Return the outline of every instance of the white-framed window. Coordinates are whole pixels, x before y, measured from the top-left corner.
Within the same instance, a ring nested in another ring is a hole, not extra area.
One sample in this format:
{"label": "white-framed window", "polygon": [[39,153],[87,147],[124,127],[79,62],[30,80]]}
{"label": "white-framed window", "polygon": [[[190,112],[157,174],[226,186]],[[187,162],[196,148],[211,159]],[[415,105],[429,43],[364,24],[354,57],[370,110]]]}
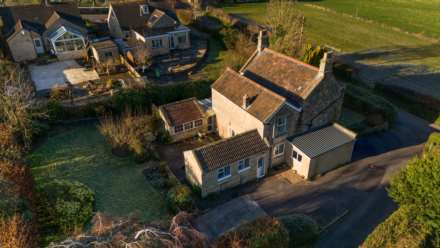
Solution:
{"label": "white-framed window", "polygon": [[196,120],[194,123],[195,127],[197,127],[202,126],[203,122],[202,120]]}
{"label": "white-framed window", "polygon": [[276,120],[276,134],[279,135],[283,134],[287,132],[287,116],[281,116],[283,117],[278,117]]}
{"label": "white-framed window", "polygon": [[247,157],[247,159],[245,159],[238,161],[238,171],[241,172],[248,170],[250,167],[250,161]]}
{"label": "white-framed window", "polygon": [[174,127],[174,132],[177,133],[184,131],[183,130],[183,125],[178,125]]}
{"label": "white-framed window", "polygon": [[152,44],[152,48],[155,49],[161,48],[163,47],[162,40],[163,39],[153,39],[155,40],[151,40]]}
{"label": "white-framed window", "polygon": [[179,45],[180,44],[186,43],[186,38],[187,40],[186,34],[186,33],[182,35],[178,35],[177,37],[177,41]]}
{"label": "white-framed window", "polygon": [[278,157],[283,155],[284,153],[285,148],[285,144],[283,143],[281,144],[279,144],[275,146],[274,151],[274,157]]}
{"label": "white-framed window", "polygon": [[184,129],[187,130],[193,129],[193,122],[189,122],[184,124]]}
{"label": "white-framed window", "polygon": [[293,158],[298,161],[301,162],[302,160],[302,155],[300,154],[295,150],[293,150],[292,153],[292,158]]}
{"label": "white-framed window", "polygon": [[148,5],[140,5],[140,9],[141,15],[145,15],[149,14],[149,10]]}
{"label": "white-framed window", "polygon": [[222,181],[230,177],[231,177],[231,170],[230,165],[227,165],[223,167],[219,169],[218,168],[217,175],[217,179],[218,181]]}

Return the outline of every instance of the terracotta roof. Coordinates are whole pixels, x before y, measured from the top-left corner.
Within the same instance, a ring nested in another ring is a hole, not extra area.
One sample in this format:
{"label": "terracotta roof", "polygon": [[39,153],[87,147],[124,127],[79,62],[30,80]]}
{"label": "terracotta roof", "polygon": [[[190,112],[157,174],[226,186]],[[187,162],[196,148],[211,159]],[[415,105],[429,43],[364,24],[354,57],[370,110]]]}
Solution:
{"label": "terracotta roof", "polygon": [[261,84],[277,93],[300,103],[302,100],[306,99],[309,94],[320,81],[315,79],[319,71],[319,68],[312,66],[288,56],[266,48],[262,51],[258,53],[249,61],[245,67],[241,70],[245,76]]}
{"label": "terracotta roof", "polygon": [[216,81],[212,86],[213,88],[231,101],[240,107],[243,107],[243,97],[246,95],[251,99],[249,107],[244,109],[249,113],[261,121],[265,121],[284,104],[285,98],[277,94],[255,82],[244,76],[243,76],[229,68],[227,68],[225,72]]}
{"label": "terracotta roof", "polygon": [[318,156],[350,142],[354,141],[356,137],[356,134],[340,125],[336,123],[334,124],[293,138],[292,137],[291,142],[294,145],[310,158]]}
{"label": "terracotta roof", "polygon": [[268,147],[256,130],[252,130],[235,136],[212,143],[194,150],[194,152],[201,166],[204,171],[211,171],[245,158],[269,151]]}
{"label": "terracotta roof", "polygon": [[10,34],[16,25],[19,20],[26,24],[25,27],[30,26],[35,31],[41,34],[45,31],[46,27],[46,23],[55,12],[62,18],[66,20],[75,24],[83,26],[84,23],[80,17],[79,10],[75,4],[70,4],[64,3],[62,4],[51,4],[50,6],[38,5],[28,5],[16,6],[0,7],[0,15],[3,21],[4,25],[2,30],[3,34]]}
{"label": "terracotta roof", "polygon": [[166,118],[169,125],[172,126],[180,125],[185,123],[201,119],[204,117],[203,111],[196,98],[190,98],[184,100],[175,102],[160,106],[159,108]]}

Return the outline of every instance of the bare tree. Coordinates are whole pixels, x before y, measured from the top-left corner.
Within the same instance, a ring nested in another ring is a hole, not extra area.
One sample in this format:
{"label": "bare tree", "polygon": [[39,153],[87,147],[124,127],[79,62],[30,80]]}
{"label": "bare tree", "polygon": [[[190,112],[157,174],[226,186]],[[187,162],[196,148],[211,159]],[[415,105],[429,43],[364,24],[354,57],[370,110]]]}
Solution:
{"label": "bare tree", "polygon": [[0,121],[9,128],[20,135],[22,140],[27,147],[30,143],[32,138],[32,127],[33,117],[37,114],[30,110],[34,94],[34,90],[26,72],[20,66],[6,62],[0,64]]}
{"label": "bare tree", "polygon": [[137,44],[135,51],[136,63],[142,66],[142,73],[144,73],[146,69],[148,69],[152,64],[152,56],[150,50],[146,45],[145,43],[139,41]]}
{"label": "bare tree", "polygon": [[271,0],[267,6],[267,17],[266,21],[267,25],[271,27],[270,44],[271,48],[279,52],[292,56],[298,56],[302,49],[303,43],[303,31],[305,20],[305,16],[296,9],[296,1],[292,0]]}

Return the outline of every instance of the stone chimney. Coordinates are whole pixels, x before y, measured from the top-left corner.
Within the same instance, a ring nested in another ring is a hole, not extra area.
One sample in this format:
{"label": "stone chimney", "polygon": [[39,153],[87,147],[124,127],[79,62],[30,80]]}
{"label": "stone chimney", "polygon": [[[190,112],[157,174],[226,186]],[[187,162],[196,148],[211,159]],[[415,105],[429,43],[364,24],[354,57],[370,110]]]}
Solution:
{"label": "stone chimney", "polygon": [[259,32],[257,44],[257,51],[260,52],[265,48],[267,47],[267,43],[266,39],[267,39],[266,35],[266,31],[262,30],[259,31]]}
{"label": "stone chimney", "polygon": [[247,109],[250,105],[250,99],[248,95],[246,93],[244,96],[243,94],[242,103],[242,107],[243,109]]}
{"label": "stone chimney", "polygon": [[331,51],[327,51],[329,52],[325,52],[323,57],[320,62],[319,70],[319,74],[317,75],[324,76],[328,73],[332,73],[333,71],[333,60],[332,55],[333,57],[333,52]]}

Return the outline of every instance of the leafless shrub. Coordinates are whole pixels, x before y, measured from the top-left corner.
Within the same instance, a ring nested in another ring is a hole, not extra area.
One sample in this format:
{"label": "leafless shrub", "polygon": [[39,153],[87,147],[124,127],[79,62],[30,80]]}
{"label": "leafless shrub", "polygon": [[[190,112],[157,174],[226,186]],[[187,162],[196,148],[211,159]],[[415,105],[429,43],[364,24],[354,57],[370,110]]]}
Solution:
{"label": "leafless shrub", "polygon": [[24,221],[21,215],[16,214],[11,217],[7,218],[0,218],[0,247],[5,248],[29,248],[36,247],[35,239],[32,237],[35,235],[29,222]]}

